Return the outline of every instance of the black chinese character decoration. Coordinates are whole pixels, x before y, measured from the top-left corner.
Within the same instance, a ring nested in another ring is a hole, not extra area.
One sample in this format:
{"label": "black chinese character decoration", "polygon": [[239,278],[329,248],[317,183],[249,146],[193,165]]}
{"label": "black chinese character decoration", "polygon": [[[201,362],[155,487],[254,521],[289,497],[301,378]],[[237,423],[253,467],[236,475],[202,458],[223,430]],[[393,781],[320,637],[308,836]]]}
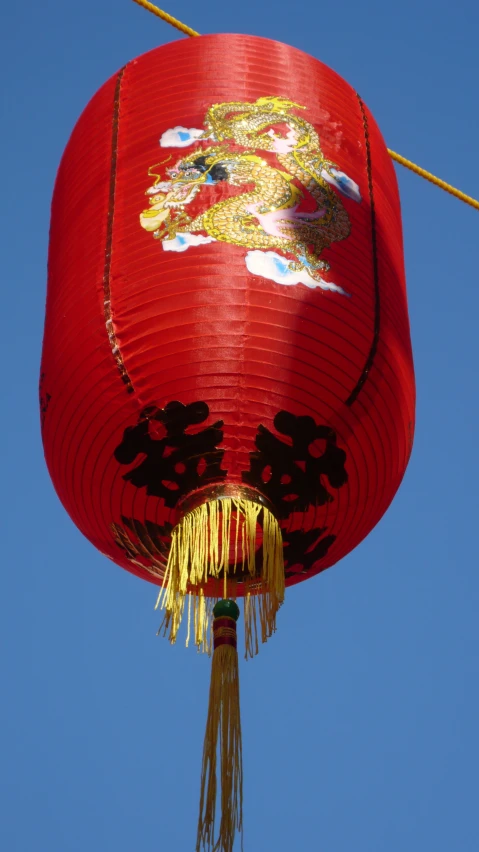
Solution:
{"label": "black chinese character decoration", "polygon": [[255,441],[257,450],[250,454],[250,470],[242,473],[243,481],[261,491],[273,504],[278,519],[285,519],[294,512],[305,511],[311,506],[321,506],[335,499],[325,484],[336,490],[347,482],[348,476],[345,468],[346,452],[338,447],[335,430],[327,426],[316,424],[311,416],[297,416],[282,410],[274,418],[274,427],[285,439],[278,437],[265,427],[260,424]]}
{"label": "black chinese character decoration", "polygon": [[228,472],[220,468],[225,451],[217,447],[223,441],[222,420],[198,431],[197,426],[205,422],[209,414],[208,405],[204,402],[197,402],[185,405],[177,401],[171,401],[162,409],[151,406],[142,411],[137,425],[126,428],[121,442],[113,453],[120,464],[131,464],[140,456],[144,456],[138,465],[125,474],[123,478],[138,488],[146,488],[147,495],[163,497],[167,507],[174,508],[180,499],[192,490],[224,478]]}
{"label": "black chinese character decoration", "polygon": [[335,535],[324,535],[328,528],[316,528],[307,531],[299,530],[291,532],[283,531],[284,556],[285,568],[285,579],[299,574],[306,574],[313,568],[315,564],[325,556],[336,537]]}
{"label": "black chinese character decoration", "polygon": [[167,563],[171,542],[172,524],[167,522],[162,526],[147,520],[143,523],[137,520],[122,516],[122,526],[118,524],[112,524],[112,532],[116,543],[122,550],[129,561],[136,566],[146,570],[153,575],[162,577]]}

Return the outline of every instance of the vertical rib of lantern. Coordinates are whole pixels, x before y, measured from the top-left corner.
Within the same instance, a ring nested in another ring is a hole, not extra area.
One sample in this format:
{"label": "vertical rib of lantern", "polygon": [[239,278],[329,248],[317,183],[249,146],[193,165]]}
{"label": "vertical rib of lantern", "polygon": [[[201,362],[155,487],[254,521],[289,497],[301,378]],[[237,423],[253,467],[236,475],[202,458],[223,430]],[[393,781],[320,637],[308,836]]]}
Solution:
{"label": "vertical rib of lantern", "polygon": [[112,128],[112,143],[108,209],[104,272],[103,279],[103,297],[104,315],[107,334],[113,356],[118,368],[121,378],[125,385],[128,393],[133,393],[134,389],[126,367],[117,341],[111,304],[111,270],[113,243],[114,216],[117,176],[118,144],[122,83],[126,67],[125,65],[118,73],[115,87]]}
{"label": "vertical rib of lantern", "polygon": [[173,531],[167,567],[156,606],[165,613],[158,632],[168,636],[171,643],[175,643],[185,614],[187,614],[186,643],[187,647],[192,638],[199,651],[211,653],[211,618],[213,607],[221,595],[235,600],[240,583],[245,600],[244,614],[245,624],[245,657],[252,657],[258,653],[259,641],[266,642],[276,629],[276,615],[284,600],[285,583],[282,534],[277,520],[263,498],[251,489],[224,486],[220,489],[205,489],[199,504],[186,510]]}

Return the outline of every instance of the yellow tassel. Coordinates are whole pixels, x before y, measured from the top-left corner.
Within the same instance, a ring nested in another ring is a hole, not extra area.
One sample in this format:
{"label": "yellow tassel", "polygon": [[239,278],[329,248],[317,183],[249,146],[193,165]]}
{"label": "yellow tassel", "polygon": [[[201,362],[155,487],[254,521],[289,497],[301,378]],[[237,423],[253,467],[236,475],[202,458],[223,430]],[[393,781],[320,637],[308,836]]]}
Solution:
{"label": "yellow tassel", "polygon": [[282,534],[278,524],[272,513],[266,512],[263,519],[263,564],[261,582],[252,578],[245,581],[245,658],[252,657],[258,653],[258,630],[257,625],[259,616],[261,632],[261,639],[264,644],[276,629],[276,615],[284,600],[285,589]]}
{"label": "yellow tassel", "polygon": [[[242,799],[243,795],[242,754],[239,688],[238,657],[236,647],[236,620],[240,611],[233,600],[220,600],[215,607],[215,619],[213,625],[215,648],[213,656],[208,712],[202,763],[200,805],[196,852],[232,852],[236,833],[242,833]],[[220,789],[221,817],[218,835],[215,840],[215,822],[217,795],[217,772],[218,746],[220,750]]]}
{"label": "yellow tassel", "polygon": [[[210,499],[185,514],[173,531],[168,563],[156,606],[165,612],[159,631],[168,636],[171,643],[175,644],[186,607],[188,617],[187,646],[191,637],[192,609],[194,625],[194,639],[197,649],[211,653],[211,610],[218,597],[206,597],[204,589],[209,580],[233,580],[242,585],[241,590],[245,597],[245,639],[246,657],[253,657],[258,651],[258,620],[262,643],[266,641],[276,629],[276,615],[284,599],[284,571],[282,537],[278,521],[265,505],[238,496]],[[257,541],[262,534],[262,568],[257,565]]]}

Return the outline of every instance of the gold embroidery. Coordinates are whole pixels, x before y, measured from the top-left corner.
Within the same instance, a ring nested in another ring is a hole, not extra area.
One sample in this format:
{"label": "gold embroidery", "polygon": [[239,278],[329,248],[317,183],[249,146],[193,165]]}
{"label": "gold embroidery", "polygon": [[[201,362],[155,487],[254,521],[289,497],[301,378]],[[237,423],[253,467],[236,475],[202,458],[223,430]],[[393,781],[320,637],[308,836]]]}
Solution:
{"label": "gold embroidery", "polygon": [[[309,121],[291,112],[306,108],[282,97],[261,97],[255,103],[233,102],[212,105],[206,113],[203,130],[180,128],[173,128],[165,132],[159,143],[164,147],[184,147],[194,144],[194,150],[179,159],[175,166],[166,168],[164,179],[158,172],[159,164],[148,169],[155,182],[147,191],[150,207],[140,214],[141,226],[163,242],[166,250],[183,251],[190,246],[216,240],[253,250],[245,257],[249,271],[287,283],[304,283],[344,292],[341,288],[325,282],[322,275],[329,270],[329,264],[320,259],[321,252],[335,241],[344,239],[350,234],[350,220],[336,189],[357,201],[361,201],[358,186],[323,155],[318,134]],[[212,204],[193,218],[185,210],[206,185],[217,184],[223,181],[233,186],[245,186],[244,192]],[[315,206],[313,210],[301,210],[302,201],[308,196]],[[270,152],[266,160],[260,152]]]}

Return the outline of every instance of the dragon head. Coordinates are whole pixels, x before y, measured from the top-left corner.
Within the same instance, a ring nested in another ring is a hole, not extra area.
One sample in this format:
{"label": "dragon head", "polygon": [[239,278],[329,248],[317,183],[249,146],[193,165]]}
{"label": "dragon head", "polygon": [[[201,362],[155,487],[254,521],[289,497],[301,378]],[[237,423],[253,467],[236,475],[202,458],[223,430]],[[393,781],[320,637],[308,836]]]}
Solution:
{"label": "dragon head", "polygon": [[166,170],[171,183],[196,184],[216,182],[227,179],[227,174],[224,168],[221,167],[220,163],[226,153],[226,148],[216,146],[194,151],[177,162],[175,166]]}

